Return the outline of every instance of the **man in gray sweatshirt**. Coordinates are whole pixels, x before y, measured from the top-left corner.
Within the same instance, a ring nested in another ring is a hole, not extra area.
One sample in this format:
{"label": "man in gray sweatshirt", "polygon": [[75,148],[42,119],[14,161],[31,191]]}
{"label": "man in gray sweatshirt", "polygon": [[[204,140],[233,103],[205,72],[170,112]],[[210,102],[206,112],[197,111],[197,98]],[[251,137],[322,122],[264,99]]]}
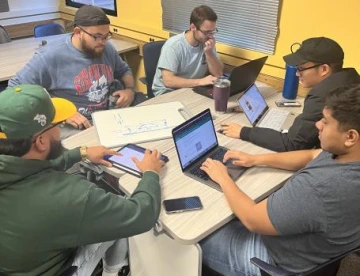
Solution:
{"label": "man in gray sweatshirt", "polygon": [[62,130],[62,139],[91,126],[91,113],[108,108],[111,84],[117,79],[122,83],[112,95],[119,97],[116,103],[116,108],[123,108],[135,104],[140,93],[135,93],[133,76],[129,67],[121,58],[112,44],[107,42],[111,35],[108,18],[101,8],[85,5],[78,9],[75,15],[74,24],[74,33],[61,36],[57,40],[47,44],[39,49],[28,63],[13,79],[9,80],[9,86],[14,86],[20,84],[37,84],[47,89],[51,96],[65,98],[74,103],[77,109],[77,113],[66,121],[66,125]]}

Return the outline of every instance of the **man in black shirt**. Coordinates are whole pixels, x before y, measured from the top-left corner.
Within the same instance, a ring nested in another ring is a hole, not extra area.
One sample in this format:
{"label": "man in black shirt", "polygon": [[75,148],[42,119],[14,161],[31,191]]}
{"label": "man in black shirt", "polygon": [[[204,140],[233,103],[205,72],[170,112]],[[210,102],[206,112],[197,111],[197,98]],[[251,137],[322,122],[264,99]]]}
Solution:
{"label": "man in black shirt", "polygon": [[281,152],[304,149],[319,148],[320,144],[315,123],[322,118],[322,110],[324,106],[324,100],[329,91],[342,86],[360,83],[360,76],[354,68],[342,68],[343,65],[344,53],[340,45],[335,41],[325,37],[318,37],[308,39],[303,42],[298,50],[294,53],[284,56],[284,60],[287,64],[298,67],[297,74],[303,87],[311,89],[305,99],[303,113],[297,117],[287,133],[282,133],[271,129],[255,127],[253,128],[247,127],[234,123],[226,122],[222,124],[222,130],[225,135],[251,142],[262,147]]}

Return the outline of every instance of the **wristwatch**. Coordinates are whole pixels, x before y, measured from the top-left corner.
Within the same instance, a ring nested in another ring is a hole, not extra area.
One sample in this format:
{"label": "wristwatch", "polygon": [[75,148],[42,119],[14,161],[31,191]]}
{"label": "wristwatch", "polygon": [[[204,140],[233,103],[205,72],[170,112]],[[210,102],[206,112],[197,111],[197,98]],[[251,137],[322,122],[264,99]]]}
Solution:
{"label": "wristwatch", "polygon": [[86,161],[87,159],[87,146],[84,145],[80,147],[80,154],[83,161]]}

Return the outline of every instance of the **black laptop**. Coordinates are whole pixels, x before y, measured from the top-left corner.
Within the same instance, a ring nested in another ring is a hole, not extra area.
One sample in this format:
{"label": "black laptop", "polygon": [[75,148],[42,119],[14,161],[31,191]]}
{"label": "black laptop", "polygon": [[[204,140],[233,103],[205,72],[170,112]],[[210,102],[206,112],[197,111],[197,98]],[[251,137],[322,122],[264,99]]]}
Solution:
{"label": "black laptop", "polygon": [[[266,61],[268,57],[264,55],[264,57],[250,61],[235,68],[234,68],[229,76],[229,80],[231,81],[230,93],[230,97],[234,95],[244,91],[251,85],[255,82]],[[213,90],[213,85],[209,85],[207,86],[198,86],[193,88],[194,92],[207,97],[213,98],[212,92]]]}
{"label": "black laptop", "polygon": [[[190,177],[195,179],[207,185],[220,191],[222,191],[220,186],[216,182],[212,181],[208,175],[203,171],[200,168],[205,159],[209,157],[218,160],[222,162],[225,154],[228,150],[227,148],[219,146],[214,126],[211,115],[210,109],[207,109],[200,113],[173,129],[172,134],[177,153],[183,173]],[[225,165],[227,166],[229,174],[234,181],[248,168],[233,165],[232,160],[228,160]]]}

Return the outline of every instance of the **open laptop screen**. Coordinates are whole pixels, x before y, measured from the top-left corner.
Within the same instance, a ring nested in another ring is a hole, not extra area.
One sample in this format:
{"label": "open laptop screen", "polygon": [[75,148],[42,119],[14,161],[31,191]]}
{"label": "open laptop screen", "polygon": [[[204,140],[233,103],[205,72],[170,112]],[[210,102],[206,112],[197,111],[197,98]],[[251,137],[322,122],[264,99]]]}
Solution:
{"label": "open laptop screen", "polygon": [[255,84],[253,84],[248,88],[242,96],[238,99],[238,103],[247,117],[251,124],[254,125],[258,122],[264,113],[268,110],[268,106],[264,98],[259,90]]}
{"label": "open laptop screen", "polygon": [[218,143],[210,111],[211,110],[207,109],[177,127],[173,129],[173,137],[174,141],[180,161],[182,170],[184,170],[214,148],[218,146]]}

